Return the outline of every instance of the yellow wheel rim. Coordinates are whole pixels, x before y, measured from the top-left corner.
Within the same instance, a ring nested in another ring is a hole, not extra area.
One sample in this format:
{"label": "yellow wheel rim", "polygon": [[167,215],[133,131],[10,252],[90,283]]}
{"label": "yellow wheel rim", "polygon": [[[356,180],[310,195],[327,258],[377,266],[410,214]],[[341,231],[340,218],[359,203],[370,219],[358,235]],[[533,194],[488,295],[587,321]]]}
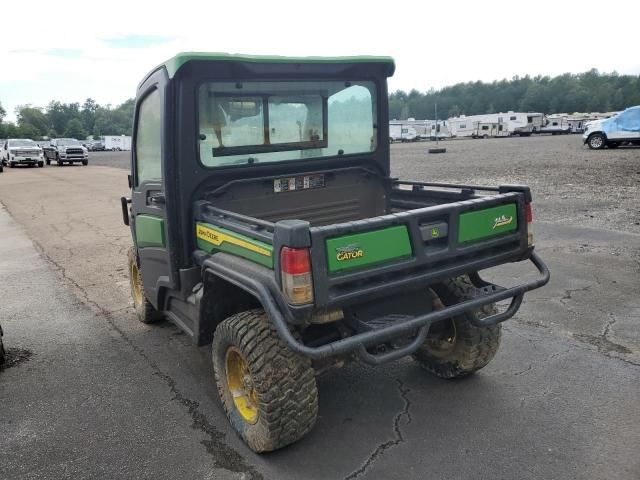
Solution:
{"label": "yellow wheel rim", "polygon": [[227,384],[236,408],[243,420],[251,424],[255,424],[258,419],[258,399],[253,380],[246,361],[240,351],[234,347],[230,347],[227,352],[226,357],[226,376]]}
{"label": "yellow wheel rim", "polygon": [[141,284],[139,280],[139,271],[137,266],[135,262],[131,262],[130,267],[130,274],[132,294],[135,303],[138,305],[142,304],[144,298],[143,289]]}
{"label": "yellow wheel rim", "polygon": [[[445,335],[437,339],[427,337],[427,342],[432,351],[435,355],[445,354],[454,349],[457,338],[457,331],[455,323],[453,319],[446,319],[441,322],[450,322],[448,330]],[[434,304],[434,308],[436,311],[444,309],[445,306],[437,295],[431,290],[435,298]]]}

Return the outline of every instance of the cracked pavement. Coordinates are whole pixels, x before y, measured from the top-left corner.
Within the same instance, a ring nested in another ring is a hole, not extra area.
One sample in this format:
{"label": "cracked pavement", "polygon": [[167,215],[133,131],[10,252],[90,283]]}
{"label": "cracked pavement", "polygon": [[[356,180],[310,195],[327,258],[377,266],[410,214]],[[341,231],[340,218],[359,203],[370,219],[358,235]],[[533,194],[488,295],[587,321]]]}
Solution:
{"label": "cracked pavement", "polygon": [[[632,224],[619,228],[619,211],[596,226],[600,206],[618,203],[622,210],[631,208],[630,198],[640,198],[638,151],[613,151],[620,164],[594,163],[592,152],[586,152],[597,188],[595,218],[581,217],[589,185],[581,186],[574,198],[564,199],[552,188],[530,178],[521,159],[509,157],[521,140],[538,141],[540,168],[578,138],[564,137],[451,142],[447,146],[450,166],[439,165],[438,175],[428,175],[416,158],[423,158],[424,144],[394,145],[394,175],[424,180],[467,181],[454,175],[469,158],[483,158],[474,164],[474,183],[496,184],[499,165],[505,179],[534,183],[535,235],[539,251],[553,272],[550,285],[527,295],[521,312],[504,325],[502,347],[493,362],[478,374],[462,381],[443,381],[429,375],[408,358],[376,369],[356,363],[318,378],[320,409],[317,427],[301,443],[260,457],[249,451],[229,428],[215,393],[207,347],[196,348],[169,322],[149,327],[133,320],[125,264],[129,230],[121,224],[119,197],[126,192],[126,171],[100,166],[5,170],[0,180],[0,248],[0,278],[3,285],[1,319],[7,347],[28,355],[0,375],[0,478],[174,478],[178,472],[183,478],[304,479],[513,479],[561,478],[628,479],[640,475],[637,447],[640,443],[640,328],[640,228]],[[487,275],[513,284],[531,270],[513,264]],[[577,183],[565,165],[553,184]],[[560,200],[562,216],[550,214]],[[613,191],[624,176],[622,193]],[[585,182],[588,174],[581,168],[578,175]]]}

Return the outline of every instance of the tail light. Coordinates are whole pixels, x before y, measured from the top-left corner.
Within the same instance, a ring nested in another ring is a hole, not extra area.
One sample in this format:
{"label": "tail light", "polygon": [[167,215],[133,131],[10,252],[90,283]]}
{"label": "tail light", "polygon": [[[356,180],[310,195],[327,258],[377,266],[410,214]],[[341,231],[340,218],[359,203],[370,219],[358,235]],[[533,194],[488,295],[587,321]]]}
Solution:
{"label": "tail light", "polygon": [[290,304],[298,305],[307,304],[313,302],[313,286],[309,248],[305,248],[299,249],[287,247],[282,247],[280,254],[280,262],[282,285],[282,290],[285,297]]}
{"label": "tail light", "polygon": [[525,210],[527,226],[527,230],[528,246],[533,246],[533,229],[532,222],[533,218],[532,209],[532,203],[525,203]]}

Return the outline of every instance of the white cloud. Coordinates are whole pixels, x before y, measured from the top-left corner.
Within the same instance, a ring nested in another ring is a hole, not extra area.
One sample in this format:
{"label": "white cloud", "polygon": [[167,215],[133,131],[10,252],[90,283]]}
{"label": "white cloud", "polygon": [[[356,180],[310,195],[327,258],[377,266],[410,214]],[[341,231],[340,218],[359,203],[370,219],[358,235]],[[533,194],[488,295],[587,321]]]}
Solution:
{"label": "white cloud", "polygon": [[[11,114],[15,105],[27,103],[43,106],[53,99],[82,102],[89,95],[100,103],[117,104],[134,95],[138,82],[151,68],[181,50],[220,51],[235,53],[295,55],[392,55],[397,61],[396,75],[390,81],[390,89],[425,90],[463,81],[492,80],[527,74],[555,74],[584,71],[594,67],[602,71],[616,70],[621,73],[640,73],[640,61],[637,52],[636,22],[640,15],[640,2],[632,1],[610,5],[594,1],[572,2],[546,1],[528,2],[496,1],[489,3],[461,0],[450,2],[416,2],[326,1],[320,2],[282,1],[263,2],[183,1],[171,4],[114,0],[89,7],[85,1],[10,2],[2,7],[3,32],[0,44],[0,101]],[[168,37],[173,40],[143,48],[112,48],[106,40],[131,35]],[[53,49],[77,50],[78,55],[68,58],[47,54]]]}

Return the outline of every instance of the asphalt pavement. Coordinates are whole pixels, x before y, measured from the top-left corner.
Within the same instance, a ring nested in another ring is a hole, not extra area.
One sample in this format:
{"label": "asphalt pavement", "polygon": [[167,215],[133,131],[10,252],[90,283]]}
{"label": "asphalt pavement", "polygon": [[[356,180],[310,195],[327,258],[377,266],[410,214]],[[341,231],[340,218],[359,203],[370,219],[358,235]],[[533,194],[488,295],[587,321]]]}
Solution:
{"label": "asphalt pavement", "polygon": [[[12,170],[0,179],[0,229],[0,275],[2,302],[0,318],[15,365],[0,372],[0,478],[123,478],[406,479],[628,479],[640,477],[640,412],[639,263],[633,259],[640,246],[640,236],[632,229],[594,228],[591,223],[559,222],[544,216],[534,227],[540,255],[548,262],[553,276],[549,286],[529,294],[519,315],[504,324],[502,347],[492,364],[468,379],[447,382],[430,376],[408,358],[379,368],[353,364],[319,377],[320,412],[316,428],[299,443],[264,456],[250,452],[231,430],[219,404],[213,382],[208,347],[195,348],[179,330],[168,322],[149,327],[135,321],[129,299],[124,253],[130,241],[127,229],[120,223],[118,196],[126,192],[126,171],[92,166]],[[489,274],[514,283],[525,267],[511,266]]]}

